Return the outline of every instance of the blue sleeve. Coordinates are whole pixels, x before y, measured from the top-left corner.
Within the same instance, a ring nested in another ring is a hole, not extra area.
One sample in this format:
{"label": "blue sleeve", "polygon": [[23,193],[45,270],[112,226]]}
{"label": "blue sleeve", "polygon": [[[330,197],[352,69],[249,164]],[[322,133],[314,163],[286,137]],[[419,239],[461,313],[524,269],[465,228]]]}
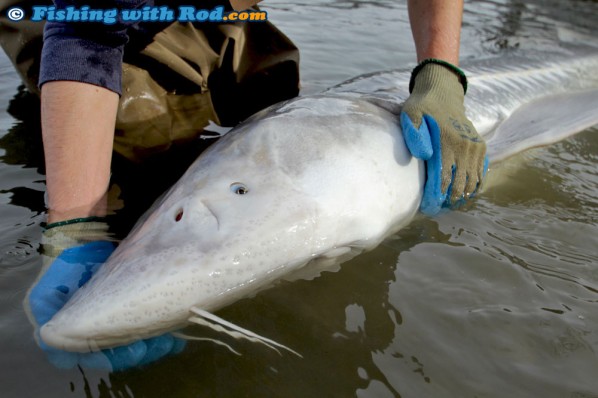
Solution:
{"label": "blue sleeve", "polygon": [[[39,87],[49,81],[63,80],[85,82],[106,88],[121,95],[122,62],[124,45],[128,42],[127,29],[133,24],[120,21],[111,25],[96,22],[92,23],[57,22],[47,21],[44,32],[44,43],[42,51],[40,70]],[[153,4],[154,1],[134,0],[93,1],[93,9],[136,8]],[[90,3],[87,1],[73,1],[57,0],[53,2],[57,9],[63,9],[70,5],[79,8]]]}

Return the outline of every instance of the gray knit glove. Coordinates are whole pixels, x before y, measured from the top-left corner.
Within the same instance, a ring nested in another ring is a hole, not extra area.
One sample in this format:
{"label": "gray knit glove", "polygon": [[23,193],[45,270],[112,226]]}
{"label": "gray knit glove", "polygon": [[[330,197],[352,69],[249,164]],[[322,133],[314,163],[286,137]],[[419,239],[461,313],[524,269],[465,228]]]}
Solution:
{"label": "gray knit glove", "polygon": [[485,143],[465,114],[464,99],[467,83],[465,75],[459,68],[440,60],[431,59],[422,62],[413,71],[410,86],[411,95],[405,103],[400,118],[406,144],[413,156],[426,161],[427,175],[423,198],[420,209],[424,213],[431,215],[438,213],[442,207],[451,207],[462,202],[472,196],[477,191],[487,168],[486,147]]}

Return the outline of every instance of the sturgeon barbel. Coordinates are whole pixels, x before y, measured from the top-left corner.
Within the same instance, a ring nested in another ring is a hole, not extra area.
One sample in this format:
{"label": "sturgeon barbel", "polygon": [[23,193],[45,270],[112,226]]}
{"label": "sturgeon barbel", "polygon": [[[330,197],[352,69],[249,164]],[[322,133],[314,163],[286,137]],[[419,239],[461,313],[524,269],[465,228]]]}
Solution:
{"label": "sturgeon barbel", "polygon": [[[296,98],[271,107],[255,115],[225,135],[198,158],[180,180],[152,208],[97,273],[40,331],[45,343],[64,350],[85,352],[122,345],[187,326],[193,307],[211,312],[267,287],[302,270],[308,264],[319,264],[322,269],[371,249],[411,221],[419,208],[425,176],[424,164],[411,156],[405,145],[397,117],[407,93],[409,72],[391,71],[362,76],[317,95]],[[558,54],[525,54],[462,64],[469,77],[466,110],[479,133],[486,138],[491,163],[530,147],[556,141],[598,123],[598,50],[586,48],[565,50]]]}

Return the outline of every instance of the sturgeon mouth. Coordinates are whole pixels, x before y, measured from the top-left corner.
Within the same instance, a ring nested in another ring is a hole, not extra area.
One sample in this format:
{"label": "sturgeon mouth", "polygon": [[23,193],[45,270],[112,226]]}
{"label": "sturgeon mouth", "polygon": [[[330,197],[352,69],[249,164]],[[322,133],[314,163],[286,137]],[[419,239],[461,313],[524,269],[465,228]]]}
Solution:
{"label": "sturgeon mouth", "polygon": [[56,322],[50,321],[43,325],[40,330],[40,337],[43,342],[44,343],[51,347],[66,351],[84,353],[100,351],[100,344],[94,339],[82,337],[73,337],[65,332],[64,328],[61,328]]}

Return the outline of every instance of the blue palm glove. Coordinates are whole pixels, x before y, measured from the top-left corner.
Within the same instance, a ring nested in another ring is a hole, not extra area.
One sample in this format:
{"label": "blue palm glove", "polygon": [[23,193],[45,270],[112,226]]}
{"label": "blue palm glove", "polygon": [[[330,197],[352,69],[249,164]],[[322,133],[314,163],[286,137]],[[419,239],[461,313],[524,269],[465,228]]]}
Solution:
{"label": "blue palm glove", "polygon": [[53,227],[50,240],[52,244],[45,243],[44,247],[49,252],[60,252],[31,289],[28,295],[28,306],[32,320],[36,327],[36,340],[52,364],[60,368],[71,368],[77,365],[89,368],[118,371],[152,362],[166,355],[181,352],[185,345],[185,341],[168,334],[141,341],[125,346],[88,353],[81,353],[64,351],[46,345],[39,336],[39,327],[48,322],[57,311],[61,309],[75,292],[89,280],[115,249],[115,243],[107,241],[93,241],[65,249],[60,246],[65,242],[72,244],[76,241],[81,242],[83,236],[98,238],[106,224],[93,221],[80,220],[83,222],[68,223]]}
{"label": "blue palm glove", "polygon": [[426,161],[426,181],[420,210],[427,215],[437,214],[441,209],[459,205],[476,193],[488,167],[485,143],[465,115],[464,100],[467,83],[465,76],[460,69],[443,61],[431,59],[422,62],[413,71],[410,86],[411,95],[405,103],[400,118],[401,125],[407,146],[413,156]]}

